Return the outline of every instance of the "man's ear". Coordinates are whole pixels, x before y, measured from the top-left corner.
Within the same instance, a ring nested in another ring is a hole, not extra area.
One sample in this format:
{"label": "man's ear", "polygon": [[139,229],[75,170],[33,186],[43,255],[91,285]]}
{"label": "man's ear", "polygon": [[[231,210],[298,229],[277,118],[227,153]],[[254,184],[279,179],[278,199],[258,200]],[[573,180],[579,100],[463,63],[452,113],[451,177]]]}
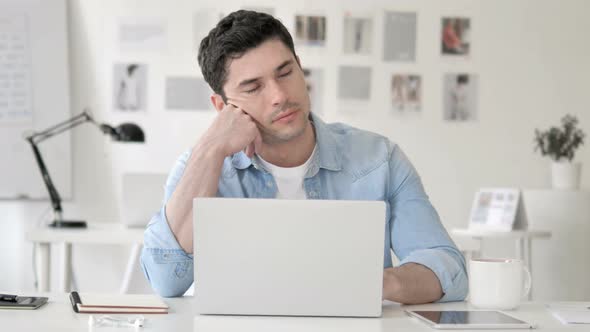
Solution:
{"label": "man's ear", "polygon": [[210,97],[211,102],[214,107],[218,112],[222,110],[226,105],[224,101],[222,96],[218,94],[212,94]]}

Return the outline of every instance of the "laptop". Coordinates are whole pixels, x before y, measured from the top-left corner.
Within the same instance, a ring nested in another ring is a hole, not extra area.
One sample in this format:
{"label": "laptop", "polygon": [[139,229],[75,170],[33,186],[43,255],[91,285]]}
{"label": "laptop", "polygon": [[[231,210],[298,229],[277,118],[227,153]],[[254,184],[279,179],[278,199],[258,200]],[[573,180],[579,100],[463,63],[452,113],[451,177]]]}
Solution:
{"label": "laptop", "polygon": [[157,213],[162,206],[164,195],[164,188],[167,178],[167,174],[153,173],[127,173],[122,175],[122,202],[120,206],[120,210],[121,222],[128,227],[146,227],[153,215]]}
{"label": "laptop", "polygon": [[203,314],[313,316],[379,317],[381,313],[386,207],[384,202],[375,201],[286,200],[268,199],[196,198],[193,203],[194,221],[194,259],[195,297],[197,312]]}

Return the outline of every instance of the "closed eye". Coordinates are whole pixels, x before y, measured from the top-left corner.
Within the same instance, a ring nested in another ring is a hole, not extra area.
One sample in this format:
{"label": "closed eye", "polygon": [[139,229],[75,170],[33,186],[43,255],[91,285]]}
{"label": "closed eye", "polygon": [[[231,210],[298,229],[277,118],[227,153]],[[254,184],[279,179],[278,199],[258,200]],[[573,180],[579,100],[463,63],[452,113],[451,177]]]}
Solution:
{"label": "closed eye", "polygon": [[254,93],[255,92],[259,89],[259,87],[255,87],[255,88],[249,90],[245,90],[244,92],[250,94]]}
{"label": "closed eye", "polygon": [[289,76],[292,72],[292,70],[290,70],[287,72],[279,75],[279,77],[284,77]]}

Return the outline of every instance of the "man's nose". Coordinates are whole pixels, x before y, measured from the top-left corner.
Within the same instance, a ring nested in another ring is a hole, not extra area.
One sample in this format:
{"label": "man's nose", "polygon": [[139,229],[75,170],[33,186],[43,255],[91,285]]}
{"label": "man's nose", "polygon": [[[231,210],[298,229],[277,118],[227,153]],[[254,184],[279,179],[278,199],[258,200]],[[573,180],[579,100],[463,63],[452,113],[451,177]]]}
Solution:
{"label": "man's nose", "polygon": [[280,84],[280,83],[275,80],[273,80],[270,85],[270,95],[273,107],[277,107],[282,105],[286,102],[287,98],[286,88]]}

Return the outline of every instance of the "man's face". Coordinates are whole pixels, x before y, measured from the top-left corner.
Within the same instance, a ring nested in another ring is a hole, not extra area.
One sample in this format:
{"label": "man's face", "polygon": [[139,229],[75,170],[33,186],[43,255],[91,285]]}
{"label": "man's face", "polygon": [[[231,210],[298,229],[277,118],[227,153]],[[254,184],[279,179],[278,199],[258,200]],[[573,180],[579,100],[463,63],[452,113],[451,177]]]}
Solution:
{"label": "man's face", "polygon": [[308,123],[308,117],[310,110],[310,102],[303,73],[296,59],[289,49],[279,39],[271,39],[248,51],[240,58],[228,60],[228,79],[223,88],[228,102],[242,109],[256,121],[261,132],[263,142],[269,144],[286,142],[303,134]]}

